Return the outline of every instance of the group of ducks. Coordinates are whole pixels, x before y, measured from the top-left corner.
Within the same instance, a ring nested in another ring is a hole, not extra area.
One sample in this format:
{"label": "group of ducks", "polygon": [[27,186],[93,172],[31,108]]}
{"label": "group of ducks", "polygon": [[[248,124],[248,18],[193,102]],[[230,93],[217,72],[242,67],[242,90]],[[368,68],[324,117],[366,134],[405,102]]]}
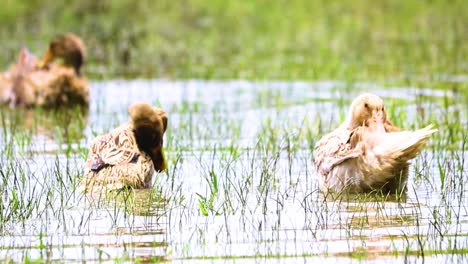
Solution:
{"label": "group of ducks", "polygon": [[[339,127],[319,140],[314,149],[313,158],[321,191],[325,193],[365,193],[375,191],[390,193],[405,192],[410,160],[416,157],[431,134],[437,131],[430,126],[414,131],[402,131],[388,119],[383,100],[378,96],[371,94],[363,94],[353,101],[348,117]],[[91,146],[85,166],[84,175],[80,184],[83,191],[92,191],[105,189],[120,189],[125,187],[140,188],[150,188],[154,171],[162,172],[166,170],[166,161],[163,149],[163,137],[167,127],[168,118],[165,111],[143,102],[138,102],[129,106],[130,121],[104,135],[96,137]],[[20,52],[18,62],[6,72],[0,74],[0,103],[7,104],[11,107],[23,107],[36,106],[53,108],[64,105],[79,104],[85,105],[89,103],[89,87],[80,70],[86,57],[85,47],[81,39],[72,33],[67,33],[53,38],[42,59],[38,60],[24,48]],[[52,64],[57,57],[63,60],[63,64]]]}

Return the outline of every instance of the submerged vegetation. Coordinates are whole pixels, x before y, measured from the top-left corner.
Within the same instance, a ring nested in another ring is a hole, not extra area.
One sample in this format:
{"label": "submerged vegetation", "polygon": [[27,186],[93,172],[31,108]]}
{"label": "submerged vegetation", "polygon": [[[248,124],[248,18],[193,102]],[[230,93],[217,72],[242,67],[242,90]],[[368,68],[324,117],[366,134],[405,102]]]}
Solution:
{"label": "submerged vegetation", "polygon": [[[446,261],[467,258],[466,209],[468,199],[464,176],[467,171],[467,112],[465,99],[446,92],[408,88],[378,89],[377,93],[383,95],[391,119],[404,128],[413,129],[431,123],[440,128],[424,151],[412,162],[407,192],[393,196],[376,194],[329,198],[319,193],[312,162],[312,147],[320,137],[338,125],[355,95],[369,88],[363,84],[350,85],[343,82],[224,82],[113,81],[93,83],[92,97],[112,98],[114,94],[120,94],[121,101],[98,101],[90,107],[89,121],[66,119],[67,111],[50,115],[42,110],[33,110],[38,116],[50,116],[62,129],[69,128],[72,133],[61,136],[54,130],[45,134],[37,127],[23,134],[23,116],[3,111],[3,125],[15,120],[16,125],[2,126],[2,147],[11,149],[1,153],[0,209],[1,233],[0,258],[21,261],[36,259],[47,261],[63,259],[66,254],[67,260],[162,261],[172,259],[192,260],[209,259],[248,259],[257,257],[276,258],[316,259],[333,262],[338,258],[349,257],[364,260],[378,257],[396,259],[441,258]],[[127,120],[127,104],[140,99],[139,95],[167,110],[170,122],[164,141],[169,170],[155,175],[154,186],[151,190],[127,190],[84,196],[77,189],[89,143],[93,136]],[[163,94],[188,95],[162,97]],[[398,97],[401,93],[407,95],[404,100]],[[440,118],[447,115],[452,119]]]}
{"label": "submerged vegetation", "polygon": [[[468,7],[463,0],[403,1],[265,1],[178,0],[170,1],[86,0],[61,3],[51,0],[6,1],[0,10],[1,68],[5,69],[15,60],[21,46],[28,46],[37,56],[57,33],[71,31],[80,35],[88,47],[88,62],[83,70],[90,79],[155,78],[159,80],[109,81],[91,81],[90,109],[27,110],[0,108],[0,261],[32,262],[37,261],[133,261],[202,260],[268,258],[293,258],[329,262],[363,260],[415,260],[466,261],[468,257],[468,190],[465,183],[468,170],[468,80],[466,75],[468,52]],[[432,124],[440,130],[431,137],[424,151],[411,162],[407,192],[393,196],[373,194],[344,197],[327,197],[319,193],[311,154],[316,141],[343,121],[352,99],[361,92],[374,92],[384,99],[390,119],[403,129],[416,129]],[[153,188],[148,190],[125,190],[94,195],[80,193],[77,189],[91,140],[128,120],[127,105],[143,100],[168,111],[169,125],[163,141],[169,168],[163,173],[155,174]]]}

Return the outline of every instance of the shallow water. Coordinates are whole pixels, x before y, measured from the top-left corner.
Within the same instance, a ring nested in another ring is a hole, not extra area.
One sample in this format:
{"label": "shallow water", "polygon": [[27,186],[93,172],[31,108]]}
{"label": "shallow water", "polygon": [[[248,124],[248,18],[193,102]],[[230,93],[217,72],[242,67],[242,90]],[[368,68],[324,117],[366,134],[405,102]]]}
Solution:
{"label": "shallow water", "polygon": [[[467,261],[468,243],[468,187],[464,183],[468,165],[468,155],[464,143],[467,138],[468,114],[466,97],[449,91],[404,87],[382,87],[370,83],[352,84],[336,81],[306,82],[269,82],[223,81],[115,80],[91,83],[91,104],[88,114],[74,112],[61,123],[54,122],[56,116],[42,112],[32,114],[32,121],[19,120],[19,130],[5,129],[8,125],[3,124],[0,193],[2,201],[0,209],[1,220],[0,260],[24,261],[26,257],[32,259],[80,261],[85,260],[148,260],[199,261],[256,262],[256,257],[268,257],[270,262],[291,263],[315,261],[383,263],[424,260],[430,262]],[[330,200],[319,193],[312,161],[313,144],[325,133],[337,126],[343,119],[352,98],[364,91],[371,91],[383,97],[395,122],[408,130],[434,123],[441,131],[429,141],[429,146],[412,162],[407,193],[401,197],[359,196]],[[165,137],[165,147],[169,168],[167,173],[154,174],[154,189],[95,195],[83,195],[76,190],[88,147],[94,135],[103,133],[128,119],[127,106],[138,99],[165,108],[169,115],[169,127]],[[7,109],[1,109],[8,120],[11,115]],[[455,124],[451,129],[445,128],[448,122]]]}

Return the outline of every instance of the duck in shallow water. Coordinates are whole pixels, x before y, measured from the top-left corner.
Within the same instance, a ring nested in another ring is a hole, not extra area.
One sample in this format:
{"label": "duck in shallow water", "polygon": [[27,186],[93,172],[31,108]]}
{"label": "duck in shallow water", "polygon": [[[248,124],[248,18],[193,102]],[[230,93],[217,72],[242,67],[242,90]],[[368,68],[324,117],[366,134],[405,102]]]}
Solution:
{"label": "duck in shallow water", "polygon": [[152,176],[155,170],[162,173],[166,168],[166,162],[163,150],[163,136],[166,130],[168,118],[166,112],[161,109],[152,107],[148,104],[140,102],[132,104],[129,108],[130,121],[113,130],[107,134],[95,138],[92,144],[85,167],[84,176],[80,183],[82,191],[89,191],[105,189],[110,190],[120,189],[125,187],[140,188],[149,188],[151,185]]}
{"label": "duck in shallow water", "polygon": [[[86,54],[85,47],[82,41],[77,35],[71,33],[67,33],[53,38],[46,51],[43,58],[39,60],[25,48],[21,50],[17,64],[11,66],[7,72],[0,73],[0,103],[8,104],[12,107],[19,106],[31,106],[58,107],[63,105],[78,104],[87,106],[89,102],[89,88],[88,83],[81,72],[81,68],[84,62]],[[63,64],[53,64],[52,62],[58,58],[63,59]]]}
{"label": "duck in shallow water", "polygon": [[438,131],[430,126],[414,131],[402,131],[387,118],[383,100],[378,96],[371,94],[362,94],[353,101],[347,120],[336,129],[319,140],[314,149],[313,158],[318,176],[319,186],[323,193],[339,193],[343,192],[352,193],[363,193],[375,191],[381,191],[385,193],[400,193],[406,190],[406,183],[408,175],[409,160],[415,158],[422,148],[427,138],[433,133]]}

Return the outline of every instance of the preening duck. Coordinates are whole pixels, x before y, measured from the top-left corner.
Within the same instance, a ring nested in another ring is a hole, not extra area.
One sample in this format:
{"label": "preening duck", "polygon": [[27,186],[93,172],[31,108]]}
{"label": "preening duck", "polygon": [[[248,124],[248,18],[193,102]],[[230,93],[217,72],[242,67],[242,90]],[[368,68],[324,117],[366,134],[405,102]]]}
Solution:
{"label": "preening duck", "polygon": [[[76,35],[72,33],[67,33],[53,38],[48,47],[42,59],[39,60],[25,48],[21,49],[17,64],[11,66],[8,71],[0,74],[0,102],[4,104],[8,103],[11,107],[20,106],[31,106],[58,107],[64,105],[76,104],[85,105],[89,104],[89,88],[88,83],[81,72],[81,68],[85,60],[86,54],[85,46],[80,38]],[[57,64],[51,63],[58,58],[63,59],[63,64]]]}
{"label": "preening duck", "polygon": [[146,103],[139,102],[133,104],[129,107],[130,121],[113,130],[107,134],[95,138],[90,149],[85,168],[84,176],[81,182],[81,186],[85,191],[105,188],[108,189],[118,189],[126,187],[141,188],[149,188],[151,185],[152,176],[155,170],[162,173],[166,168],[166,162],[163,150],[163,136],[166,130],[168,120],[166,112],[161,109],[152,107]]}
{"label": "preening duck", "polygon": [[393,193],[405,191],[408,176],[409,160],[414,159],[422,149],[427,138],[437,131],[430,126],[414,131],[402,131],[388,119],[383,100],[378,96],[366,93],[356,98],[352,103],[348,118],[337,129],[326,135],[318,141],[314,149],[313,157],[318,177],[319,185],[322,192],[343,193],[362,193],[374,191],[381,191],[385,193]]}

